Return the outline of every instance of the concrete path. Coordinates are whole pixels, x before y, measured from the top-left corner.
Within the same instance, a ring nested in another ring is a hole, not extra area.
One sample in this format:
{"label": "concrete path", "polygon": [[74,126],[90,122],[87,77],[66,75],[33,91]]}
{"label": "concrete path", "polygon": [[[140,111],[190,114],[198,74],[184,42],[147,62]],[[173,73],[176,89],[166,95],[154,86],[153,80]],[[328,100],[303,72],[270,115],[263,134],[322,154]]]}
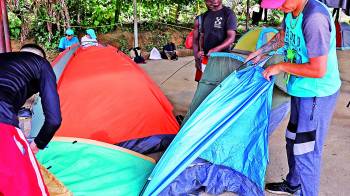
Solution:
{"label": "concrete path", "polygon": [[[350,108],[346,107],[350,100],[350,52],[339,51],[338,56],[342,81],[341,93],[338,101],[337,106],[329,131],[328,137],[324,149],[324,156],[323,171],[321,179],[320,196],[346,196],[350,194]],[[155,61],[147,61],[147,64],[141,65],[153,79],[157,83],[174,106],[174,115],[180,114],[184,116],[195,92],[197,84],[194,80],[194,64],[193,57],[183,57],[176,61],[163,60]],[[287,160],[285,153],[285,145],[284,132],[289,119],[285,119],[281,126],[276,130],[270,138],[269,146],[270,154],[270,162],[267,171],[266,178],[266,182],[270,182],[279,181],[284,178],[288,171]],[[167,78],[177,71],[170,79]],[[225,193],[226,196],[235,194]],[[273,194],[266,193],[268,196]]]}

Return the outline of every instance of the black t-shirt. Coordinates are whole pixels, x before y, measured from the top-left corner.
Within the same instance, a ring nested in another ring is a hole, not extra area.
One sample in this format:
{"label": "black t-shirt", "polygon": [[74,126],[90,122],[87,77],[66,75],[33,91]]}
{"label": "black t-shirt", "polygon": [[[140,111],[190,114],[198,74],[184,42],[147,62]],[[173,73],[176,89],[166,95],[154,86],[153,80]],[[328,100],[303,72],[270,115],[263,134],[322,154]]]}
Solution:
{"label": "black t-shirt", "polygon": [[[202,29],[203,34],[204,32],[204,44],[203,48],[206,55],[207,54],[209,50],[221,44],[227,37],[227,31],[230,30],[236,30],[237,26],[237,22],[236,17],[232,10],[230,8],[223,6],[223,8],[217,11],[208,11],[202,15],[203,24]],[[226,48],[221,52],[228,52],[230,48]]]}
{"label": "black t-shirt", "polygon": [[44,148],[54,135],[55,131],[59,128],[61,121],[60,103],[57,91],[56,78],[50,63],[45,59],[35,54],[28,52],[13,52],[9,53],[4,53],[0,54],[0,122],[18,127],[18,120],[17,116],[18,112],[28,98],[34,94],[39,92],[45,118],[44,124],[35,140],[35,142],[40,149]]}

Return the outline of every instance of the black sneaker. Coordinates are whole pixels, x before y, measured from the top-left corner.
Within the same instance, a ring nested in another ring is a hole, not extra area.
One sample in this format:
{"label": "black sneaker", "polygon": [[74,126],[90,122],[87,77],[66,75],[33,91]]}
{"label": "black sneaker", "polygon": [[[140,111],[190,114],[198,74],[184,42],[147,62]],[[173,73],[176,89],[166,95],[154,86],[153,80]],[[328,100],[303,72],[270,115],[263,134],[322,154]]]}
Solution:
{"label": "black sneaker", "polygon": [[283,195],[292,195],[297,192],[300,188],[301,187],[300,185],[296,186],[291,186],[287,181],[283,180],[283,182],[275,183],[267,183],[265,186],[266,191],[271,193]]}

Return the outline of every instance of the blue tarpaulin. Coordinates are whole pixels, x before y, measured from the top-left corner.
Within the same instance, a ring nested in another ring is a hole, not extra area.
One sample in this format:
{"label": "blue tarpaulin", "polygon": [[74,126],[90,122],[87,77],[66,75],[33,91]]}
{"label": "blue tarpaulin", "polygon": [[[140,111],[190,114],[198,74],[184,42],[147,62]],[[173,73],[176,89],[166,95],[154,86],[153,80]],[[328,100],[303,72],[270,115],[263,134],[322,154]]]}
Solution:
{"label": "blue tarpaulin", "polygon": [[243,186],[252,186],[246,188],[256,194],[263,193],[264,179],[268,158],[268,124],[271,107],[273,86],[274,82],[269,82],[263,78],[261,73],[264,69],[259,66],[249,67],[232,74],[221,83],[203,102],[196,110],[177,135],[156,166],[149,178],[148,184],[145,188],[143,195],[158,195],[195,160],[199,157],[212,163],[232,169],[245,179],[235,181],[238,183],[244,183],[244,181],[250,181]]}

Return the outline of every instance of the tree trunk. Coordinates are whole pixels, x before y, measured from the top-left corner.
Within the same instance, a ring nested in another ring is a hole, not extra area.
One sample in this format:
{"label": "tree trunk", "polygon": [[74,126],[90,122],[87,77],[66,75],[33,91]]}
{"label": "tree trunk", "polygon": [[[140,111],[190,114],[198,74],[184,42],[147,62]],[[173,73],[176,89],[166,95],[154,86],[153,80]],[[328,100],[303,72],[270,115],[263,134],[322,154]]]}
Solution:
{"label": "tree trunk", "polygon": [[117,26],[119,22],[119,17],[121,13],[122,3],[123,5],[123,0],[116,0],[116,4],[115,15],[114,21],[115,19],[115,28],[114,28],[116,31],[117,27]]}
{"label": "tree trunk", "polygon": [[65,21],[66,27],[70,28],[71,27],[70,22],[70,17],[68,9],[66,5],[65,0],[61,0],[61,7],[62,5],[61,16],[63,13],[63,19],[65,19]]}
{"label": "tree trunk", "polygon": [[46,23],[47,29],[49,33],[48,41],[51,42],[51,41],[53,37],[52,24],[51,20],[54,18],[53,15],[53,2],[50,0],[48,0],[47,3],[46,7],[48,12],[49,17],[49,21],[47,22]]}

